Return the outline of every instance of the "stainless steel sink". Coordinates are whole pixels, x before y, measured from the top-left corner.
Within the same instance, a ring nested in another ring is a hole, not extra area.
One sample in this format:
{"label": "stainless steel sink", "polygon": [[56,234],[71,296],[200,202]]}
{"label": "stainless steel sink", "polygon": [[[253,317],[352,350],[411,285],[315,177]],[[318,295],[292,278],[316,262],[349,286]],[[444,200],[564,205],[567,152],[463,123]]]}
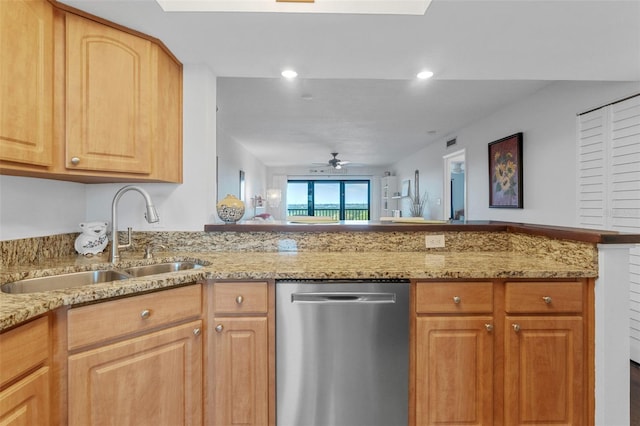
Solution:
{"label": "stainless steel sink", "polygon": [[106,270],[84,271],[57,275],[26,279],[4,284],[0,287],[3,293],[29,293],[47,291],[69,288],[93,284],[121,280],[131,278],[131,275],[121,271],[113,270]]}
{"label": "stainless steel sink", "polygon": [[180,261],[176,262],[169,262],[150,265],[131,267],[123,270],[127,273],[134,277],[141,277],[151,275],[180,271],[185,270],[198,269],[203,267],[203,265],[195,262],[187,261]]}

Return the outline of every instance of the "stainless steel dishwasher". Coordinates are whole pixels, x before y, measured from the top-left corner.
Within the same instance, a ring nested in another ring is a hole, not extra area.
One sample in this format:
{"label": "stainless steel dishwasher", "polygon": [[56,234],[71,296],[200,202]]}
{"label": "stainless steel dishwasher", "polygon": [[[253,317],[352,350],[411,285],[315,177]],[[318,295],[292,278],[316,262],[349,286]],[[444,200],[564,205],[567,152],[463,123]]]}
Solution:
{"label": "stainless steel dishwasher", "polygon": [[409,359],[409,282],[345,281],[304,281],[279,281],[276,285],[276,350],[277,426],[404,426],[408,425]]}

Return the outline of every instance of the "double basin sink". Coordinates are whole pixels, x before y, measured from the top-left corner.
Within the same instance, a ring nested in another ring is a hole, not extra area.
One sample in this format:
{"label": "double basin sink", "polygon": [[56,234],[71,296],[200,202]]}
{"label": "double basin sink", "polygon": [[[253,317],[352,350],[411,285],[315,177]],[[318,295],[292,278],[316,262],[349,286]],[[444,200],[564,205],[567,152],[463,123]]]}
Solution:
{"label": "double basin sink", "polygon": [[77,272],[41,277],[25,279],[0,285],[2,292],[7,293],[21,294],[47,291],[70,288],[99,283],[123,280],[131,278],[202,268],[204,264],[188,261],[179,261],[175,262],[167,262],[149,265],[138,266],[121,269],[108,269]]}

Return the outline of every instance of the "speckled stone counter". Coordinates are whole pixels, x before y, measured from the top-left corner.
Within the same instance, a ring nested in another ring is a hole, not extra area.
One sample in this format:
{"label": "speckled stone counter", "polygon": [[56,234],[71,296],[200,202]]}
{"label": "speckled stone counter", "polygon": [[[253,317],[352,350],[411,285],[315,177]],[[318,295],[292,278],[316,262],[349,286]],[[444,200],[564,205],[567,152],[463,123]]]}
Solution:
{"label": "speckled stone counter", "polygon": [[[534,256],[527,252],[516,251],[413,252],[208,252],[185,252],[157,253],[154,260],[142,260],[139,253],[123,252],[123,261],[115,267],[124,268],[135,265],[184,260],[197,261],[206,264],[204,268],[79,287],[31,294],[10,294],[0,293],[0,330],[8,328],[39,315],[63,306],[69,306],[181,285],[204,279],[239,280],[252,279],[294,279],[299,278],[318,279],[393,278],[424,279],[455,279],[530,278],[534,279],[595,277],[597,273],[597,261],[567,262],[558,256]],[[74,255],[45,260],[34,264],[3,267],[0,271],[0,284],[20,279],[83,270],[101,269],[111,266],[104,255],[90,258]],[[579,256],[589,256],[588,251]]]}
{"label": "speckled stone counter", "polygon": [[[223,226],[214,232],[134,232],[133,237],[135,250],[121,251],[122,261],[114,267],[120,269],[145,264],[183,260],[203,262],[204,268],[46,292],[26,294],[0,294],[0,331],[62,306],[69,306],[181,285],[205,279],[238,280],[398,278],[405,279],[539,279],[596,277],[598,272],[598,251],[596,245],[602,238],[599,233],[596,240],[591,233],[579,234],[582,239],[567,239],[577,233],[554,229],[555,236],[546,235],[547,229],[532,228],[526,232],[511,232],[503,224],[447,225],[439,228],[368,225],[364,227],[284,227],[270,230],[259,226],[247,227]],[[0,242],[2,261],[0,268],[0,284],[21,279],[71,272],[109,268],[108,251],[92,258],[76,255],[72,244],[77,234],[64,234],[44,237]],[[425,236],[434,233],[444,234],[446,245],[442,248],[425,248]],[[142,260],[142,251],[147,246],[164,248],[165,252],[158,252],[153,260]]]}

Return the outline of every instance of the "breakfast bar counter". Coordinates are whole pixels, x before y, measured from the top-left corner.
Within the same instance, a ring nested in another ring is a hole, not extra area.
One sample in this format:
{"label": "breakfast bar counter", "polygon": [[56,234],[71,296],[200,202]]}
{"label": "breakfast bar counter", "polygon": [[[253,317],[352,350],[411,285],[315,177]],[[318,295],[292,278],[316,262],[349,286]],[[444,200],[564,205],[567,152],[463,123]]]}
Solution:
{"label": "breakfast bar counter", "polygon": [[545,257],[535,257],[514,252],[444,252],[438,253],[416,252],[377,252],[158,252],[153,260],[144,260],[132,253],[124,252],[122,261],[116,265],[110,265],[105,256],[86,258],[79,256],[66,256],[28,265],[19,265],[1,268],[0,284],[21,279],[79,271],[111,268],[122,269],[137,265],[181,261],[193,261],[206,265],[202,268],[50,291],[24,294],[12,294],[0,293],[0,329],[5,329],[62,306],[74,305],[130,295],[182,285],[206,279],[222,280],[335,279],[492,279],[522,278],[535,279],[582,278],[596,277],[597,270],[593,262],[577,265]]}

